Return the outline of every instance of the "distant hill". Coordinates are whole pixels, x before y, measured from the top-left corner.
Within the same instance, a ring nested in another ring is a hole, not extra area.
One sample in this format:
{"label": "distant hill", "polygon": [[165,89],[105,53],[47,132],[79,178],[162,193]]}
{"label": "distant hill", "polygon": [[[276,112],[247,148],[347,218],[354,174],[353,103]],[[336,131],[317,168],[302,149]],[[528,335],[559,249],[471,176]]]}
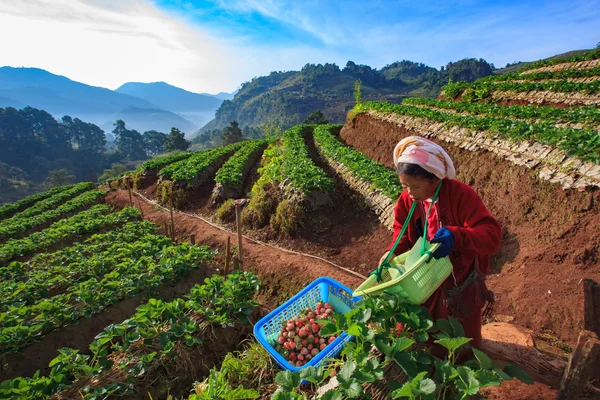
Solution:
{"label": "distant hill", "polygon": [[199,93],[202,95],[209,96],[219,99],[224,100],[229,100],[233,99],[234,95],[238,92],[236,91],[232,93],[222,92],[220,92],[216,94],[203,93]]}
{"label": "distant hill", "polygon": [[164,82],[144,83],[128,82],[114,91],[137,97],[150,102],[165,110],[169,110],[173,112],[192,112],[215,111],[221,104],[223,100],[210,95],[198,94],[170,85]]}
{"label": "distant hill", "polygon": [[100,127],[107,132],[112,132],[114,122],[119,119],[124,120],[128,128],[132,128],[142,133],[149,130],[155,130],[168,134],[173,126],[186,133],[192,133],[196,127],[192,122],[172,112],[160,109],[145,109],[134,107],[129,107],[120,111],[115,117],[113,121],[108,121]]}
{"label": "distant hill", "polygon": [[[524,67],[537,61],[522,62],[524,61],[520,62],[510,63],[507,67],[495,70],[493,74],[506,74],[515,72]],[[566,58],[586,53],[592,50],[590,49],[588,50],[576,50],[562,53],[542,60],[549,60],[561,58]]]}
{"label": "distant hill", "polygon": [[399,102],[405,97],[437,97],[442,86],[450,79],[471,81],[492,74],[494,68],[484,60],[466,59],[446,65],[441,71],[423,64],[405,60],[388,65],[379,70],[349,61],[343,69],[334,64],[307,64],[299,71],[273,72],[267,76],[259,77],[243,84],[233,99],[224,101],[217,111],[214,119],[193,135],[195,136],[211,130],[224,128],[230,121],[235,120],[242,126],[261,126],[269,122],[277,122],[284,128],[303,122],[310,112],[320,109],[331,122],[340,123],[344,121],[347,111],[354,106],[354,83],[359,78],[362,82],[362,100],[379,100],[391,102]]}
{"label": "distant hill", "polygon": [[[65,115],[78,118],[95,124],[110,132],[113,123],[118,119],[124,119],[129,128],[142,132],[152,129],[168,133],[173,126],[189,134],[209,120],[222,100],[201,96],[209,107],[200,110],[198,120],[193,122],[163,106],[136,96],[107,89],[83,84],[38,68],[24,68],[0,67],[0,107],[9,107],[21,108],[28,106],[47,111],[58,119]],[[200,96],[174,87],[173,97],[181,98],[180,91],[195,96]],[[169,99],[163,99],[163,103]]]}

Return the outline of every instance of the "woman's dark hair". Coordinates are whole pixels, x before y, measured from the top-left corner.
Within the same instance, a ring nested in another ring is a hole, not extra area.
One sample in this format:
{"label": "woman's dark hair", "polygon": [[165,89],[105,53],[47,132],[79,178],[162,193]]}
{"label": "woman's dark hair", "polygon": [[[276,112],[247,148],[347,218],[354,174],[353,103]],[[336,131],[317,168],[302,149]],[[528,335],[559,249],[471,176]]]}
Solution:
{"label": "woman's dark hair", "polygon": [[402,163],[398,163],[396,172],[400,175],[401,174],[408,175],[414,177],[428,180],[432,182],[438,179],[435,175],[427,171],[419,165],[410,163],[404,163],[400,162]]}

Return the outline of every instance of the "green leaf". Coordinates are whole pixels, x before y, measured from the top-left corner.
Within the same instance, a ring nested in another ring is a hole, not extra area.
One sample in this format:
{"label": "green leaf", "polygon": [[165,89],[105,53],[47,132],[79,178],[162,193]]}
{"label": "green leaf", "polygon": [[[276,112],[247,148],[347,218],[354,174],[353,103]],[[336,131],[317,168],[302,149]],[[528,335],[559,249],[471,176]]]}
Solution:
{"label": "green leaf", "polygon": [[342,389],[345,393],[347,397],[351,398],[355,398],[359,396],[362,392],[362,385],[355,379],[353,379],[350,383],[349,385],[342,387]]}
{"label": "green leaf", "polygon": [[428,379],[424,379],[420,380],[418,389],[421,393],[426,394],[430,394],[434,393],[436,389],[436,385],[434,381],[432,379],[426,378]]}
{"label": "green leaf", "polygon": [[482,369],[488,370],[492,369],[493,364],[491,359],[490,359],[488,355],[474,347],[472,349],[475,356],[479,362]]}
{"label": "green leaf", "polygon": [[466,336],[463,326],[456,319],[451,316],[450,316],[448,320],[453,330],[453,335],[455,338],[464,337]]}
{"label": "green leaf", "polygon": [[404,398],[414,399],[415,397],[413,394],[413,389],[410,382],[406,382],[400,389],[397,389],[392,392],[392,398],[394,399],[401,398],[406,397]]}
{"label": "green leaf", "polygon": [[285,370],[278,373],[275,378],[275,382],[279,384],[284,390],[291,391],[300,385],[301,381],[300,375],[297,372],[293,373],[289,370]]}
{"label": "green leaf", "polygon": [[331,323],[327,325],[326,325],[321,328],[319,332],[321,336],[330,336],[335,334],[339,332],[339,331],[336,325],[332,323]]}
{"label": "green leaf", "polygon": [[415,376],[419,373],[417,365],[410,354],[405,352],[402,352],[394,354],[393,358],[396,363],[402,368],[407,375],[411,378]]}
{"label": "green leaf", "polygon": [[321,396],[321,400],[342,400],[343,398],[342,394],[338,391],[334,389],[333,389],[324,393],[322,397]]}
{"label": "green leaf", "polygon": [[474,395],[478,393],[480,388],[479,382],[476,378],[474,371],[469,368],[460,366],[455,369],[457,370],[459,379],[455,381],[456,387],[463,393],[470,395]]}
{"label": "green leaf", "polygon": [[478,370],[474,373],[476,378],[479,382],[481,388],[492,386],[499,386],[502,381],[498,375],[494,372],[489,370]]}
{"label": "green leaf", "polygon": [[415,342],[414,340],[407,338],[403,337],[399,337],[399,338],[394,339],[393,348],[393,350],[398,352],[402,352],[406,350],[412,346]]}
{"label": "green leaf", "polygon": [[347,361],[342,368],[337,376],[339,382],[343,384],[345,383],[349,383],[350,379],[351,379],[352,375],[356,368],[356,363],[353,361]]}
{"label": "green leaf", "polygon": [[500,368],[494,368],[492,371],[498,375],[502,380],[511,380],[512,378],[512,376],[511,376],[506,373]]}
{"label": "green leaf", "polygon": [[352,324],[346,331],[348,335],[356,336],[360,336],[362,332],[362,327],[357,324]]}
{"label": "green leaf", "polygon": [[448,320],[439,318],[435,323],[435,329],[438,329],[443,332],[451,336],[454,336],[454,331],[452,327],[452,326]]}
{"label": "green leaf", "polygon": [[512,364],[507,364],[503,369],[504,372],[510,376],[516,378],[522,382],[530,385],[534,384],[534,381],[532,377],[527,373],[517,366]]}
{"label": "green leaf", "polygon": [[450,353],[454,353],[456,350],[470,342],[471,340],[470,338],[460,337],[456,338],[447,338],[436,340],[435,343],[439,344],[448,349]]}

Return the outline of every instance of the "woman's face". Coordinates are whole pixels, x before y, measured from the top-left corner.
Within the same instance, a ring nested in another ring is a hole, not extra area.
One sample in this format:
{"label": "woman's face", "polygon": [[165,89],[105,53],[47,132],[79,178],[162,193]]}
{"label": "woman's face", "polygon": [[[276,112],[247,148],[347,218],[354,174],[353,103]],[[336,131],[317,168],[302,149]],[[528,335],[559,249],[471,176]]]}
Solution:
{"label": "woman's face", "polygon": [[423,201],[433,197],[439,183],[439,179],[432,181],[428,179],[413,176],[404,174],[400,174],[399,177],[400,182],[404,190],[406,190],[410,198],[414,201]]}

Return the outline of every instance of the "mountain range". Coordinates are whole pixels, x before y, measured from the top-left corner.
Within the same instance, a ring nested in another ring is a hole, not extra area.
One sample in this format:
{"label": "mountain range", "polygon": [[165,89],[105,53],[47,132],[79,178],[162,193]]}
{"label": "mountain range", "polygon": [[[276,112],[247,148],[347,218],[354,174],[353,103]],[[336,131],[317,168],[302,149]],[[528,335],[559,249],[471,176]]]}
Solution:
{"label": "mountain range", "polygon": [[21,108],[28,106],[45,110],[57,118],[67,115],[91,122],[110,132],[116,119],[123,119],[128,127],[143,132],[151,129],[168,133],[171,127],[176,127],[188,134],[201,127],[213,117],[215,111],[224,99],[232,98],[232,94],[222,93],[214,95],[192,93],[163,82],[149,83],[127,83],[115,90],[83,84],[38,68],[24,68],[2,67],[0,71],[0,107],[9,107]]}

